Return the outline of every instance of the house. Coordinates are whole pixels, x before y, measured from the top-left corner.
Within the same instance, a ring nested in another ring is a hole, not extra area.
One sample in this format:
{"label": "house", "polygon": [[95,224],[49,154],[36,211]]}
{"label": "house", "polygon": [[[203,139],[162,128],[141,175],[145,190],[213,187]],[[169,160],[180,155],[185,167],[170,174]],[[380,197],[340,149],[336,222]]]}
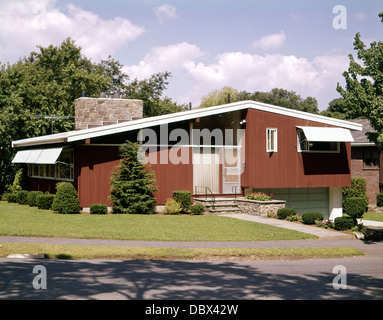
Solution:
{"label": "house", "polygon": [[77,130],[15,141],[11,144],[18,151],[12,163],[25,163],[28,169],[27,183],[29,190],[40,190],[54,193],[57,181],[71,181],[78,191],[81,207],[88,207],[93,203],[109,203],[111,171],[119,162],[119,146],[127,140],[140,141],[148,157],[143,160],[150,163],[158,181],[157,204],[164,204],[174,190],[190,190],[195,197],[206,193],[221,197],[256,190],[274,194],[275,199],[287,200],[286,207],[293,207],[300,213],[307,211],[319,211],[332,219],[342,214],[342,187],[351,184],[351,131],[362,131],[362,124],[322,116],[252,101],[244,101],[213,107],[142,119],[142,102],[136,100],[81,97],[75,100]]}
{"label": "house", "polygon": [[367,191],[367,195],[369,199],[369,204],[376,205],[376,194],[383,192],[383,157],[380,153],[376,145],[372,142],[370,142],[366,135],[367,132],[374,132],[376,131],[372,128],[368,119],[354,119],[349,121],[363,125],[363,131],[353,131],[352,133],[354,140],[351,144],[351,176],[363,178],[366,180]]}

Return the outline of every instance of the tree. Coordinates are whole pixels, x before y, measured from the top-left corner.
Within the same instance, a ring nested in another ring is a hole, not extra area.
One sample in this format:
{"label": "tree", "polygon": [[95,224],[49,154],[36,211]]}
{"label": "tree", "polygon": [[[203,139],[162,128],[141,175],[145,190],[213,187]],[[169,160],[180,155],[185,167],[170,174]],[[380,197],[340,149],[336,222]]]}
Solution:
{"label": "tree", "polygon": [[111,194],[110,198],[113,205],[113,213],[144,214],[149,214],[153,213],[156,205],[155,199],[153,194],[156,190],[156,180],[154,174],[147,165],[142,164],[139,160],[143,155],[138,143],[127,141],[120,148],[121,158],[122,156],[119,166],[117,166],[113,172],[111,180]]}
{"label": "tree", "polygon": [[199,108],[221,105],[222,104],[228,103],[228,94],[230,94],[230,102],[234,102],[247,100],[251,100],[265,103],[297,110],[313,113],[319,113],[318,104],[316,99],[312,97],[308,97],[304,99],[293,91],[289,91],[284,89],[275,88],[268,92],[256,91],[252,93],[245,91],[237,92],[239,91],[231,87],[225,87],[219,90],[213,90],[207,95],[203,97]]}
{"label": "tree", "polygon": [[167,79],[171,76],[171,72],[153,74],[149,79],[140,80],[136,79],[131,82],[126,88],[123,94],[124,98],[138,99],[143,100],[143,117],[149,117],[183,111],[187,109],[187,105],[179,105],[171,100],[171,98],[166,97],[162,99],[163,92],[167,87],[168,83]]}
{"label": "tree", "polygon": [[[367,135],[370,140],[376,144],[381,152],[383,149],[383,41],[374,41],[370,44],[370,48],[366,48],[366,46],[360,38],[360,33],[358,32],[355,37],[354,44],[354,48],[357,52],[357,57],[363,64],[358,63],[351,54],[349,56],[350,62],[348,70],[343,73],[346,83],[345,89],[341,87],[338,82],[337,90],[346,101],[353,113],[359,115],[368,119],[376,132],[368,132]],[[383,12],[378,15],[383,23]]]}
{"label": "tree", "polygon": [[235,102],[241,100],[238,100],[238,96],[239,92],[235,89],[231,87],[227,86],[219,90],[214,90],[202,98],[199,108],[204,108],[208,107],[221,105],[224,104],[229,103],[229,94],[230,96],[230,102]]}

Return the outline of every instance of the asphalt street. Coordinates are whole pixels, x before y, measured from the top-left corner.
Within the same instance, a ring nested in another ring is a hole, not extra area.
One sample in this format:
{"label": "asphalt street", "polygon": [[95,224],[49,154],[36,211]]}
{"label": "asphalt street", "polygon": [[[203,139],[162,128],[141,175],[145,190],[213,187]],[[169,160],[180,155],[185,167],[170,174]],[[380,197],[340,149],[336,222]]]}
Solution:
{"label": "asphalt street", "polygon": [[[229,262],[207,261],[146,261],[78,260],[16,259],[0,258],[0,299],[67,300],[79,299],[124,300],[144,299],[163,300],[203,300],[226,299],[234,300],[299,299],[312,300],[333,299],[355,299],[360,300],[383,299],[383,257],[367,255],[362,257],[335,259],[314,259],[310,260]],[[35,288],[33,283],[42,273],[33,273],[34,266],[44,266],[46,274],[46,288]],[[339,280],[338,270],[334,272],[334,267],[339,265],[343,267],[345,277]],[[342,284],[344,288],[335,289],[333,283]]]}

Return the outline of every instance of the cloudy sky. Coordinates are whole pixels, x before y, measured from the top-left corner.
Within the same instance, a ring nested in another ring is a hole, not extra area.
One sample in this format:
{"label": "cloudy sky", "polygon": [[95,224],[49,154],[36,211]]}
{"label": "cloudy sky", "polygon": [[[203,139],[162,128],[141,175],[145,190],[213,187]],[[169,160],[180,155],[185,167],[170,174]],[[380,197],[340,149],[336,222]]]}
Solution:
{"label": "cloudy sky", "polygon": [[58,45],[68,36],[74,38],[86,56],[96,62],[111,55],[122,63],[131,79],[148,77],[154,73],[168,71],[172,73],[169,86],[165,94],[180,103],[192,103],[194,107],[199,105],[201,98],[212,90],[228,86],[247,91],[268,91],[276,87],[295,91],[303,97],[312,96],[317,98],[321,111],[328,106],[328,102],[339,96],[336,90],[337,82],[343,83],[342,72],[348,68],[348,54],[353,53],[353,39],[358,30],[366,43],[376,40],[383,40],[383,25],[377,15],[383,9],[383,2],[375,0],[267,0],[82,0],[77,1],[63,0],[0,0],[0,63],[13,63],[36,49],[37,45],[47,46],[51,44]]}

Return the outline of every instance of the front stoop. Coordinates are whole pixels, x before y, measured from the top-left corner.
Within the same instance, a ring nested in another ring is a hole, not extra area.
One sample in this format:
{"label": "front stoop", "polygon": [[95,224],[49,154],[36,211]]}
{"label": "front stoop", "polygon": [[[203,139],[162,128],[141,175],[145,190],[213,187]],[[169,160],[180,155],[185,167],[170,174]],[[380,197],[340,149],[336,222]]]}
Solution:
{"label": "front stoop", "polygon": [[195,198],[194,201],[196,203],[200,203],[204,205],[206,209],[205,214],[238,214],[242,213],[242,212],[236,203],[234,202],[234,198],[217,198],[214,200],[209,198],[207,199],[201,199]]}

